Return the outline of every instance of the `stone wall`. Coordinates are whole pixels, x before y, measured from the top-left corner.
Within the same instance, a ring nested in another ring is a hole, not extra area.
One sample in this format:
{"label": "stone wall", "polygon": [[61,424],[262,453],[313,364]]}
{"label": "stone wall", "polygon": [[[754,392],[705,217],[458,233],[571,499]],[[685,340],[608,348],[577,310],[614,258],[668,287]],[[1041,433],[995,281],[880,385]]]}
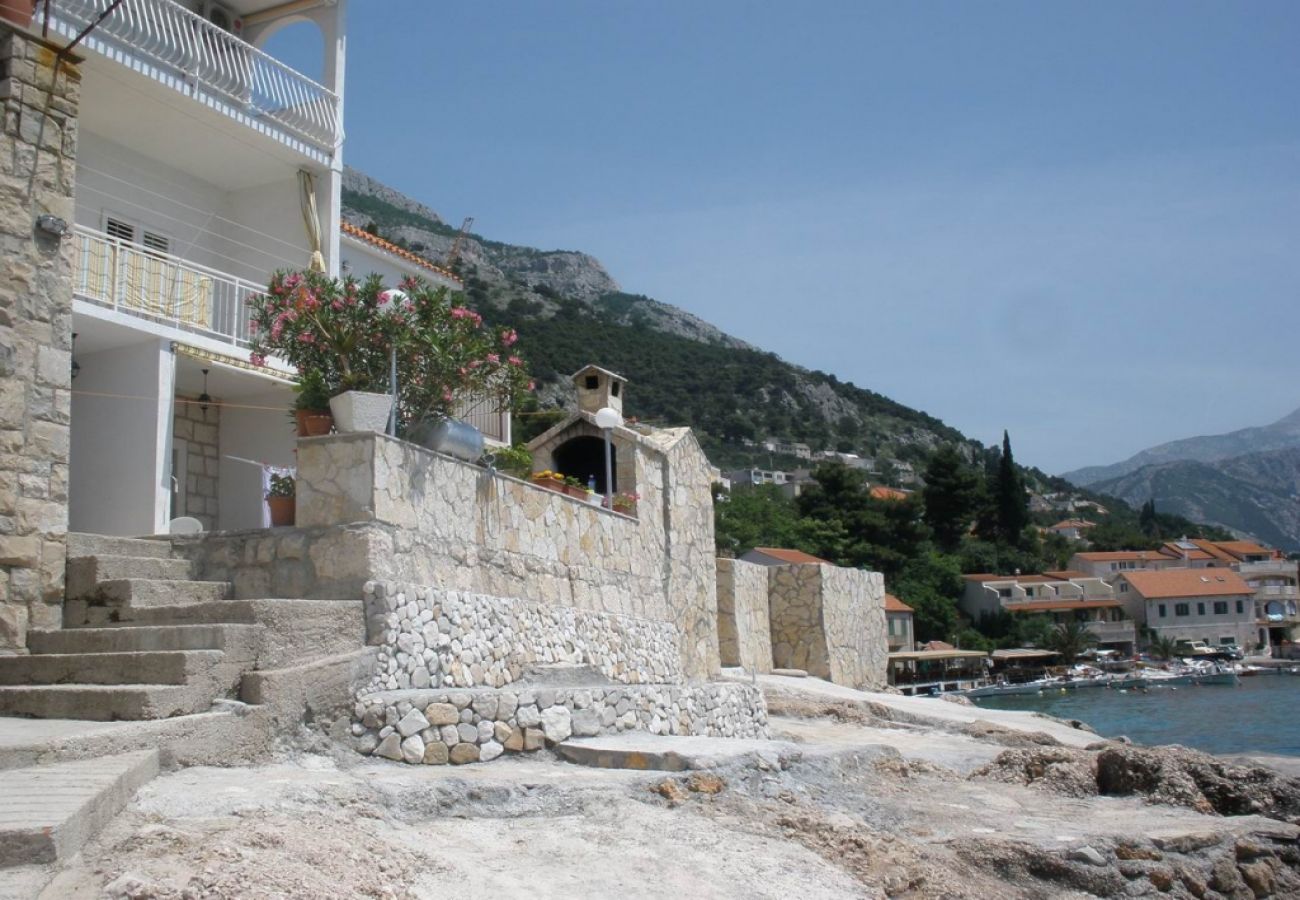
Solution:
{"label": "stone wall", "polygon": [[220,432],[220,406],[210,402],[207,410],[203,410],[196,398],[177,396],[174,403],[173,436],[187,442],[186,479],[186,497],[184,507],[175,514],[190,516],[201,521],[207,531],[215,530],[218,519],[219,474],[220,466],[219,436]]}
{"label": "stone wall", "polygon": [[[711,479],[706,460],[687,429],[661,431],[635,444],[636,491],[641,495],[636,517],[627,516],[380,435],[337,435],[298,441],[297,549],[290,577],[282,575],[276,537],[224,536],[196,549],[203,578],[232,578],[240,595],[257,581],[269,586],[294,580],[313,597],[352,598],[370,580],[425,584],[488,595],[526,597],[539,603],[675,623],[681,634],[680,664],[686,678],[708,678],[718,671]],[[323,541],[333,545],[329,554],[318,548]]]}
{"label": "stone wall", "polygon": [[413,764],[490,762],[508,752],[531,752],[568,738],[640,730],[655,734],[758,738],[769,737],[766,709],[761,691],[750,685],[731,683],[700,683],[684,685],[607,685],[567,688],[521,686],[517,689],[442,690],[383,692],[360,698],[354,706],[352,732],[357,751]]}
{"label": "stone wall", "polygon": [[809,674],[854,688],[877,688],[885,685],[888,654],[885,622],[883,577],[878,573],[826,565],[776,565],[768,568],[770,616],[774,667],[806,670]]}
{"label": "stone wall", "polygon": [[625,684],[681,682],[677,630],[672,623],[542,604],[523,600],[385,582],[366,584],[367,631],[380,648],[376,674],[369,691],[437,687],[503,687],[518,680],[526,669],[537,664],[565,664],[590,667],[609,680]]}
{"label": "stone wall", "polygon": [[720,661],[722,666],[738,666],[764,673],[771,672],[773,656],[769,617],[768,580],[768,567],[732,559],[716,559],[717,581],[718,626]]}
{"label": "stone wall", "polygon": [[55,74],[55,52],[39,41],[0,25],[0,102],[3,106],[3,133],[0,137],[0,653],[24,650],[28,629],[59,626],[66,550],[71,371],[72,241],[47,234],[34,226],[38,217],[47,214],[72,223],[80,79],[75,58],[64,63]]}

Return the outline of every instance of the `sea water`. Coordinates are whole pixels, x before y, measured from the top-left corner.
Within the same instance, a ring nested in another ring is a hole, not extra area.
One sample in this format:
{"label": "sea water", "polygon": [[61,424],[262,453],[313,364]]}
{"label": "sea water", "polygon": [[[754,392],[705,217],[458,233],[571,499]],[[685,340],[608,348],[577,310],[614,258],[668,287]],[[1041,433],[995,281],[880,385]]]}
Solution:
{"label": "sea water", "polygon": [[1282,674],[1241,678],[1239,686],[1221,685],[1153,687],[1145,691],[1092,688],[973,699],[979,707],[1041,712],[1061,718],[1082,720],[1107,738],[1125,735],[1140,744],[1179,744],[1212,753],[1266,753],[1300,756],[1300,677]]}

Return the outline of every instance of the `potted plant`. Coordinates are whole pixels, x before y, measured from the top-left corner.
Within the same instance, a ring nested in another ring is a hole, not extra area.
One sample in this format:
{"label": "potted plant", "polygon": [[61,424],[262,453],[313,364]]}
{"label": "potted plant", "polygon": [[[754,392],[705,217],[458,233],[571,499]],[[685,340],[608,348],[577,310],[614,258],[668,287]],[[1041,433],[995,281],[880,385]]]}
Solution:
{"label": "potted plant", "polygon": [[612,502],[613,510],[620,513],[631,516],[636,516],[637,503],[640,499],[638,494],[630,492],[624,492],[613,495]]}
{"label": "potted plant", "polygon": [[296,484],[293,476],[272,474],[270,478],[270,486],[266,495],[266,499],[270,512],[271,523],[272,527],[291,526],[295,524],[296,512]]}
{"label": "potted plant", "polygon": [[491,456],[493,465],[497,470],[521,479],[527,479],[531,476],[533,462],[532,455],[523,444],[516,444],[510,447],[498,449],[492,452]]}
{"label": "potted plant", "polygon": [[564,492],[570,496],[582,500],[586,500],[588,490],[586,485],[575,476],[564,476]]}
{"label": "potted plant", "polygon": [[510,349],[519,337],[512,329],[494,330],[486,326],[481,315],[461,305],[445,288],[435,288],[420,278],[405,279],[398,289],[386,289],[379,275],[360,282],[352,278],[338,280],[317,272],[276,272],[264,293],[249,298],[252,362],[264,365],[267,355],[279,355],[303,373],[314,370],[323,377],[338,431],[385,431],[392,406],[391,366],[396,362],[399,430],[451,416],[467,399],[500,410],[510,409],[531,387],[522,358]]}
{"label": "potted plant", "polygon": [[543,470],[543,471],[532,473],[530,477],[532,483],[549,490],[555,491],[559,493],[565,493],[565,485],[564,476],[550,470]]}
{"label": "potted plant", "polygon": [[301,373],[297,385],[295,385],[294,415],[298,437],[319,436],[328,434],[333,426],[333,417],[330,411],[330,400],[328,388],[323,375],[319,370],[310,369]]}

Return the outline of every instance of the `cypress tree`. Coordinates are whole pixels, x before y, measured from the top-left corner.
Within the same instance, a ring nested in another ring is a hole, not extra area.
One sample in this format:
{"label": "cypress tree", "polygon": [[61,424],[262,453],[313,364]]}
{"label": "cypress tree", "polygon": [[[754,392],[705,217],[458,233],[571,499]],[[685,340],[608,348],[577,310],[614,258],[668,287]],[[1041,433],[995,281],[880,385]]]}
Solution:
{"label": "cypress tree", "polygon": [[999,534],[1004,542],[1014,545],[1019,542],[1021,533],[1029,521],[1028,500],[1023,484],[1015,466],[1008,433],[1004,430],[1003,446],[998,468],[996,487],[997,520]]}

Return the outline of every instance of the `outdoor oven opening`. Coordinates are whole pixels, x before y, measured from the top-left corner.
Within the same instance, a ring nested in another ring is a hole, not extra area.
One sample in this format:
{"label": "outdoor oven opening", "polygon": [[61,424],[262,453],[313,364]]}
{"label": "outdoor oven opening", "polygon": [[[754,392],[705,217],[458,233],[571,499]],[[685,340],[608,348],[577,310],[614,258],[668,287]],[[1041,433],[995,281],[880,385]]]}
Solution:
{"label": "outdoor oven opening", "polygon": [[[555,469],[564,475],[574,477],[587,486],[594,477],[594,489],[599,495],[609,493],[606,489],[605,443],[602,438],[593,436],[576,436],[557,447],[553,454]],[[617,465],[617,447],[611,446],[611,459],[614,472],[612,489],[615,494],[618,490]]]}

